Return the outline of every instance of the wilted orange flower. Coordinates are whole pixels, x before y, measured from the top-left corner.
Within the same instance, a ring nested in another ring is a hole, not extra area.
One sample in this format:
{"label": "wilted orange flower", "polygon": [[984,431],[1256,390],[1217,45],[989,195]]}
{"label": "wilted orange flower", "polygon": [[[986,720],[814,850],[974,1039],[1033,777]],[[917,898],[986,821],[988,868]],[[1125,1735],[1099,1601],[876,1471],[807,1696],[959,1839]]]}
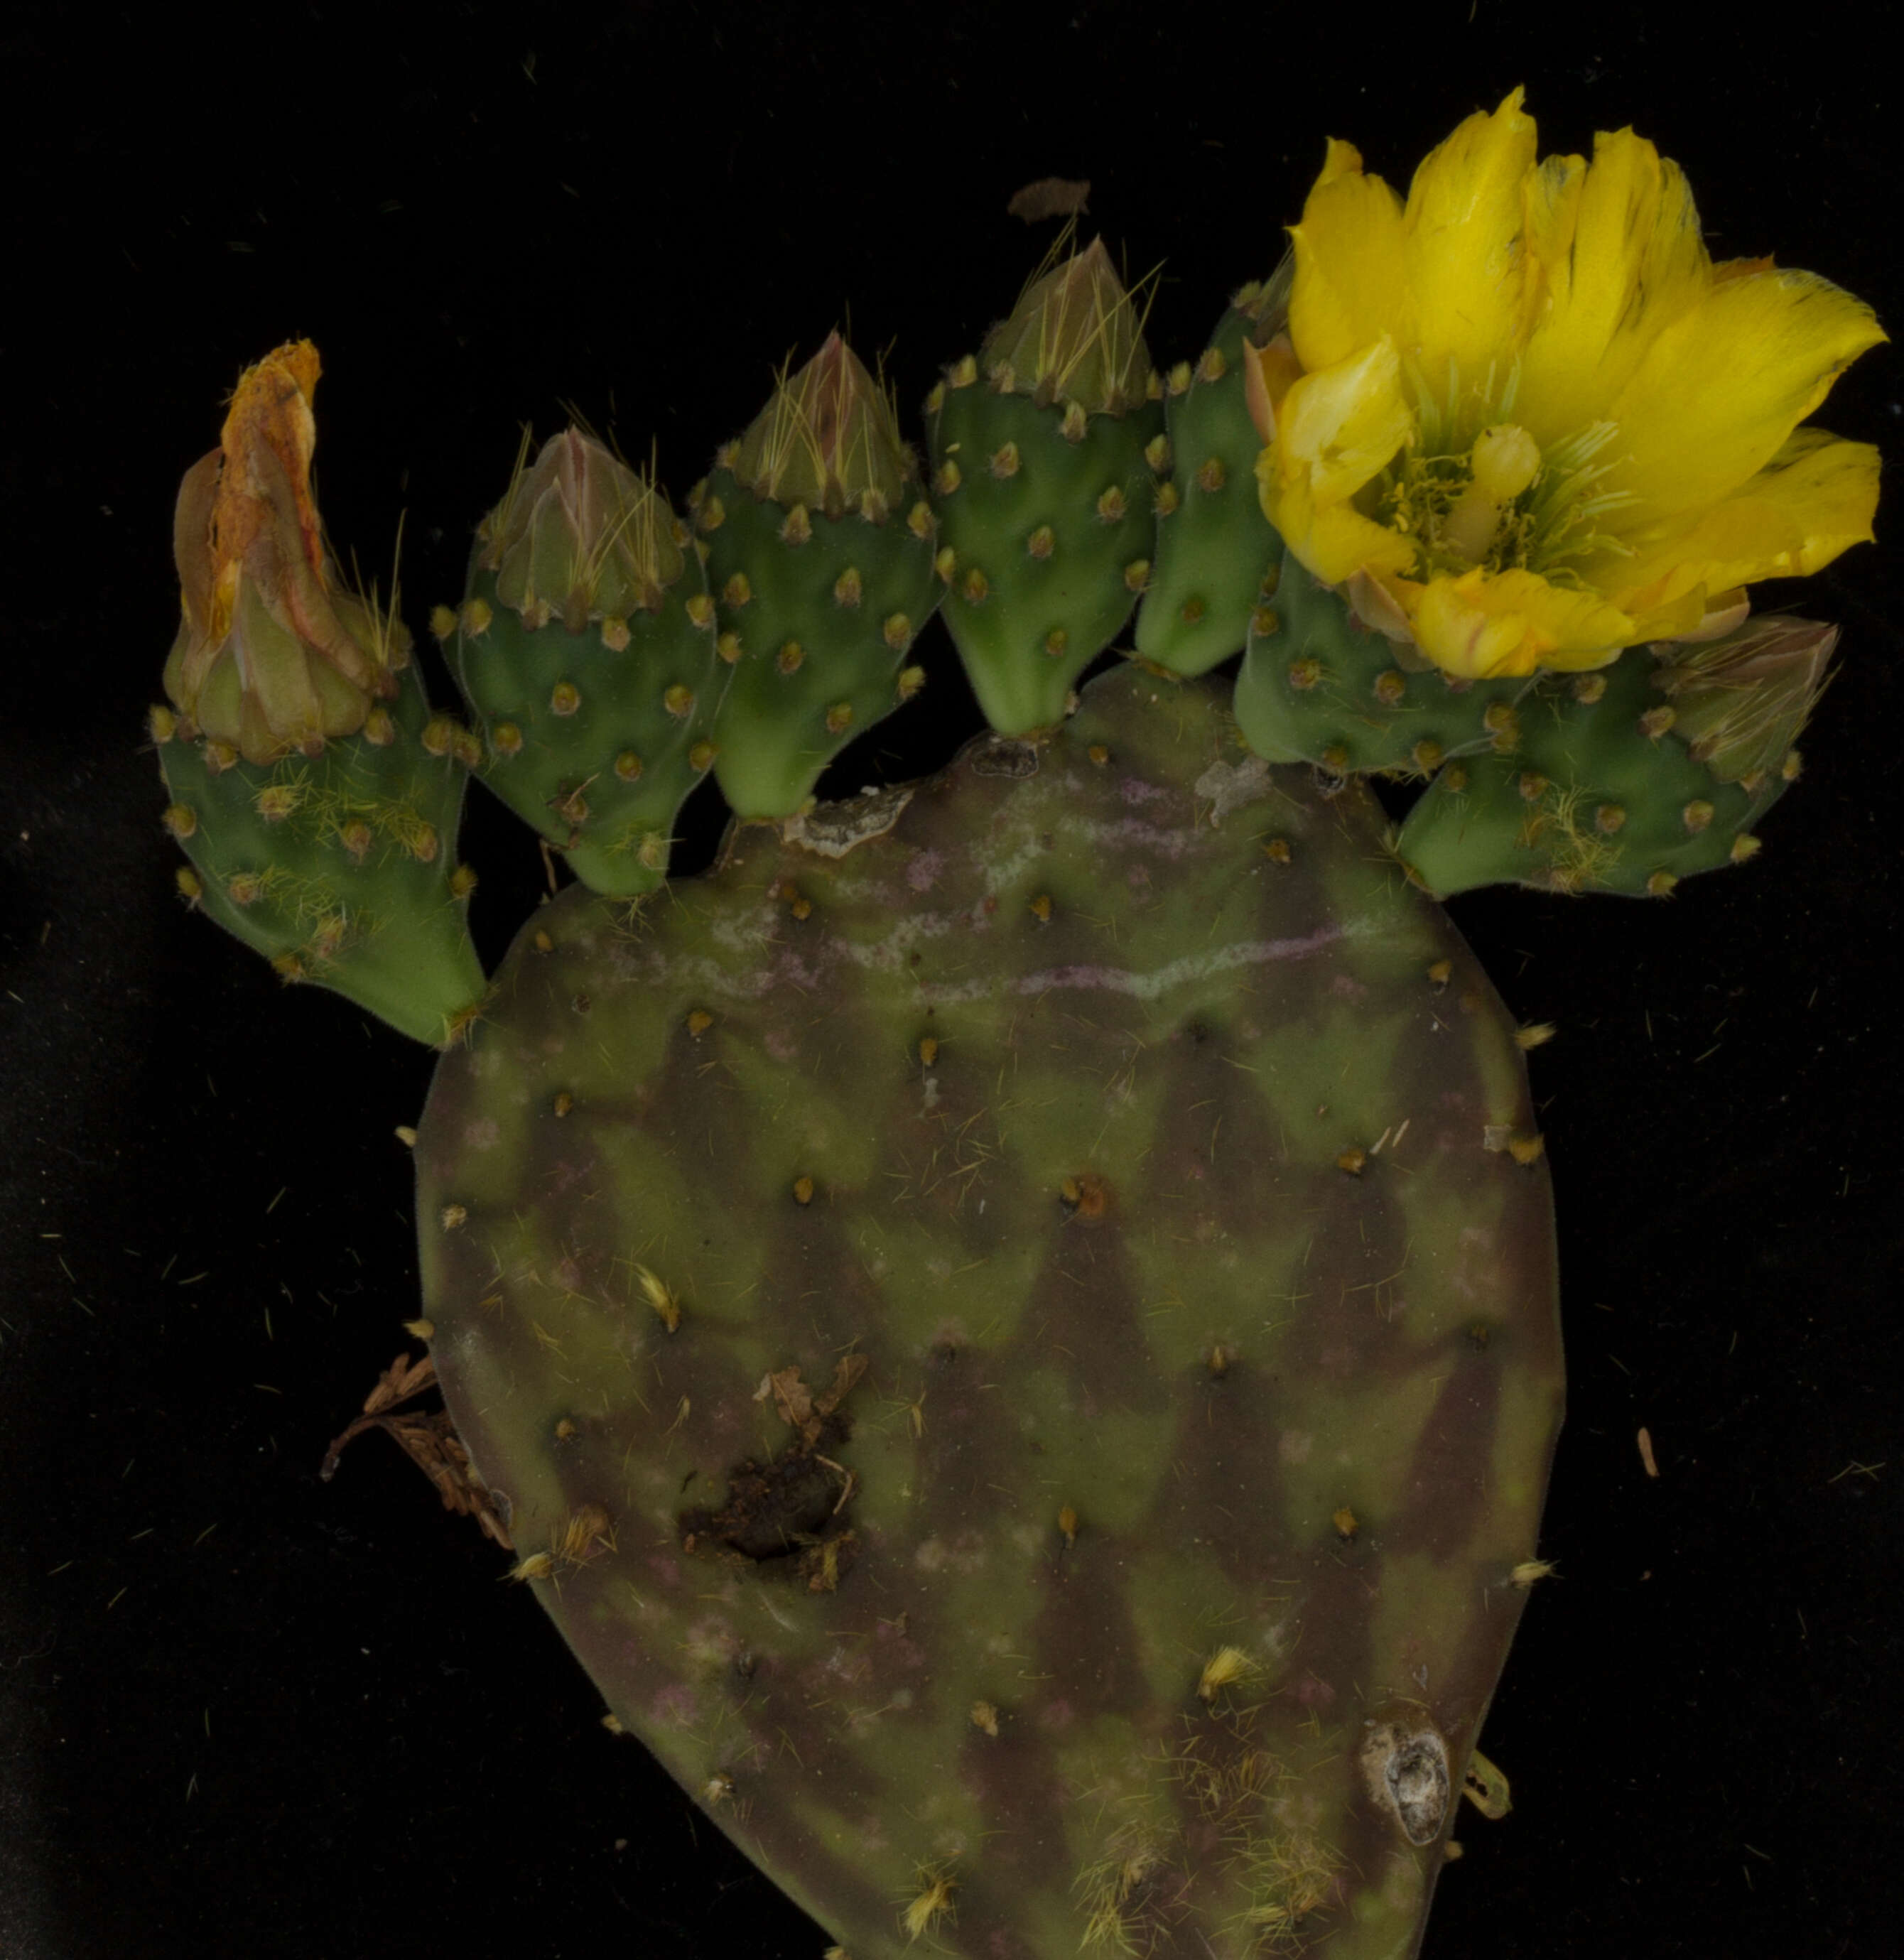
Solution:
{"label": "wilted orange flower", "polygon": [[285,345],[244,373],[232,399],[218,449],[205,457],[183,479],[175,514],[174,551],[182,589],[182,624],[164,672],[167,694],[199,732],[262,764],[295,751],[314,756],[330,738],[363,728],[375,698],[395,694],[394,671],[406,663],[408,641],[402,627],[351,594],[334,590],[309,479],[316,433],[310,401],[320,368],[317,348],[308,341]]}

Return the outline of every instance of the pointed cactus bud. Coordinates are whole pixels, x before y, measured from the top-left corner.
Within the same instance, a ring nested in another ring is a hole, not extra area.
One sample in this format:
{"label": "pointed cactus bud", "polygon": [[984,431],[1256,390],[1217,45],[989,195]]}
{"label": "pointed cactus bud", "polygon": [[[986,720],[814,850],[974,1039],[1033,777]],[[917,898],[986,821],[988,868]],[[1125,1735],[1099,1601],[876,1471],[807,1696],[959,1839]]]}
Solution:
{"label": "pointed cactus bud", "polygon": [[505,496],[479,525],[463,604],[444,616],[454,638],[452,660],[489,756],[484,780],[595,889],[614,897],[636,898],[661,883],[677,810],[712,764],[712,723],[729,677],[718,657],[702,562],[661,490],[593,437],[572,427],[546,444],[530,464],[526,439]]}
{"label": "pointed cactus bud", "polygon": [[989,377],[1008,380],[1013,391],[1029,392],[1040,405],[1077,403],[1087,413],[1122,414],[1147,400],[1154,377],[1134,299],[1120,282],[1101,238],[1028,285],[1011,315],[987,336],[979,364]]}
{"label": "pointed cactus bud", "polygon": [[1666,661],[1654,676],[1654,685],[1667,695],[1674,711],[1673,732],[1721,782],[1734,783],[1778,772],[1821,695],[1839,631],[1836,627],[1784,614],[1756,618],[1714,641],[1658,649]]}
{"label": "pointed cactus bud", "polygon": [[401,626],[349,594],[335,590],[309,481],[315,433],[311,401],[320,367],[317,348],[308,341],[285,345],[244,373],[233,398],[218,450],[202,458],[182,482],[174,518],[174,550],[182,588],[183,622],[165,669],[164,686],[174,706],[206,737],[229,745],[251,763],[269,762],[293,752],[318,755],[327,740],[362,729],[376,701],[393,698],[410,644]]}
{"label": "pointed cactus bud", "polygon": [[495,574],[496,595],[533,629],[559,617],[572,633],[580,633],[591,619],[625,620],[635,612],[658,611],[666,589],[679,578],[685,563],[670,511],[651,484],[594,438],[572,427],[546,443],[531,466],[519,464],[505,497],[479,527],[477,564]]}
{"label": "pointed cactus bud", "polygon": [[931,514],[888,394],[835,331],[804,368],[779,374],[772,396],[739,441],[723,448],[695,501],[712,591],[718,598],[721,644],[734,676],[715,728],[716,778],[736,813],[747,819],[782,819],[801,809],[835,755],[909,697],[899,679],[914,638],[940,603]]}
{"label": "pointed cactus bud", "polygon": [[899,507],[913,476],[893,406],[884,390],[835,330],[813,360],[791,378],[783,375],[768,404],[741,438],[731,463],[732,474],[756,496],[787,507],[801,505],[836,519],[850,511],[879,520]]}
{"label": "pointed cactus bud", "polygon": [[928,399],[933,490],[943,543],[939,567],[947,587],[944,616],[982,710],[996,732],[1025,737],[1060,723],[1082,670],[1115,638],[1149,579],[1157,539],[1157,470],[1168,467],[1161,387],[1143,342],[1140,313],[1100,240],[1030,282],[1010,316],[988,335],[980,357],[960,358]]}

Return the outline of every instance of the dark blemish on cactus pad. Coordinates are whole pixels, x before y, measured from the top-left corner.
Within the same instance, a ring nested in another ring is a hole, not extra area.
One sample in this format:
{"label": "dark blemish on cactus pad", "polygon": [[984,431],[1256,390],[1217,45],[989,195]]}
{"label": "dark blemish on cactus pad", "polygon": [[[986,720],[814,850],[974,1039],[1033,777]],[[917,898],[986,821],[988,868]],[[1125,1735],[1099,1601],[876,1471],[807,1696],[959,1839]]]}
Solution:
{"label": "dark blemish on cactus pad", "polygon": [[[750,1458],[730,1472],[726,1501],[718,1510],[699,1507],[682,1513],[678,1520],[683,1548],[690,1552],[727,1551],[759,1564],[817,1551],[823,1555],[828,1590],[845,1568],[839,1555],[852,1534],[843,1515],[857,1488],[856,1478],[830,1453],[851,1436],[852,1419],[836,1405],[857,1377],[858,1368],[844,1363],[831,1395],[807,1399],[799,1411],[803,1420],[798,1440],[764,1465]],[[786,1371],[798,1388],[798,1370]]]}
{"label": "dark blemish on cactus pad", "polygon": [[1059,1193],[1061,1207],[1073,1220],[1091,1224],[1103,1220],[1112,1208],[1112,1192],[1107,1181],[1099,1173],[1087,1171],[1063,1179]]}
{"label": "dark blemish on cactus pad", "polygon": [[915,793],[910,785],[864,792],[857,797],[818,805],[811,810],[782,819],[779,827],[782,842],[830,859],[844,858],[852,850],[887,834],[894,828]]}
{"label": "dark blemish on cactus pad", "polygon": [[1411,1844],[1420,1846],[1433,1841],[1441,1833],[1450,1801],[1450,1782],[1445,1742],[1438,1731],[1425,1726],[1390,1723],[1373,1725],[1361,1755],[1370,1791],[1379,1808],[1387,1812]]}
{"label": "dark blemish on cactus pad", "polygon": [[839,1519],[845,1486],[839,1467],[798,1446],[763,1465],[750,1459],[730,1472],[726,1502],[717,1510],[699,1507],[682,1513],[678,1522],[684,1549],[692,1553],[727,1550],[759,1564],[787,1558],[842,1533]]}
{"label": "dark blemish on cactus pad", "polygon": [[1036,775],[1040,766],[1039,749],[1033,743],[996,736],[982,742],[974,749],[969,766],[975,776],[1024,780]]}

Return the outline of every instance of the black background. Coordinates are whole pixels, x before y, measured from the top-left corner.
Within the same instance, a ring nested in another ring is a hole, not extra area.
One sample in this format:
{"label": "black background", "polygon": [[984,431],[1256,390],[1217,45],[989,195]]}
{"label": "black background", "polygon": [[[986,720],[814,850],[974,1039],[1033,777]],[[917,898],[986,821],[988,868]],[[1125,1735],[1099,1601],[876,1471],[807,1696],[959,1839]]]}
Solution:
{"label": "black background", "polygon": [[[329,994],[295,993],[175,899],[155,765],[139,743],[177,616],[168,527],[177,476],[210,446],[239,368],[295,335],[320,344],[319,490],[333,536],[385,584],[400,512],[408,617],[458,594],[470,527],[505,482],[522,422],[552,432],[570,402],[660,467],[677,498],[765,396],[771,364],[840,323],[887,364],[906,409],[1009,304],[1044,241],[1004,215],[1013,189],[1046,173],[1089,177],[1092,217],[1136,271],[1164,262],[1149,339],[1161,360],[1197,352],[1234,283],[1268,271],[1332,132],[1396,183],[1458,118],[1524,81],[1547,149],[1630,122],[1688,167],[1716,257],[1772,252],[1846,285],[1899,321],[1897,84],[1864,10],[1821,5],[1728,24],[1718,9],[1441,4],[1396,8],[575,8],[546,21],[479,9],[276,9],[242,26],[43,5],[11,17],[0,690],[0,1953],[27,1960],[195,1954],[397,1955],[511,1949],[817,1960],[823,1943],[599,1716],[600,1701],[499,1556],[374,1437],[324,1486],[315,1472],[417,1311],[406,1156],[392,1131],[419,1111],[431,1058]],[[1899,560],[1880,544],[1809,583],[1803,605],[1844,624],[1843,661],[1759,861],[1651,905],[1483,892],[1453,908],[1514,1013],[1561,1027],[1532,1063],[1557,1181],[1571,1393],[1543,1546],[1561,1575],[1534,1597],[1485,1735],[1518,1804],[1502,1824],[1466,1822],[1423,1950],[1437,1955],[1874,1955],[1896,1950],[1900,1348],[1896,1324]],[[934,634],[925,695],[842,765],[845,785],[936,765],[976,724],[947,643]],[[536,854],[476,791],[463,849],[482,873],[476,930],[492,959],[533,899]],[[1896,357],[1880,348],[1843,380],[1820,420],[1889,445],[1900,415]]]}

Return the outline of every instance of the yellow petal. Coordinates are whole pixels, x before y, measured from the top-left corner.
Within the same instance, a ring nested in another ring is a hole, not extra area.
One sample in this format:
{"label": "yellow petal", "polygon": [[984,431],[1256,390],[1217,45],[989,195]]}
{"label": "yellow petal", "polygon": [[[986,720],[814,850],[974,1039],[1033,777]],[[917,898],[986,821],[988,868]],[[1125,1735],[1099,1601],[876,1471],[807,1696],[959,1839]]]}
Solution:
{"label": "yellow petal", "polygon": [[1524,250],[1530,262],[1530,282],[1526,293],[1536,315],[1546,307],[1555,266],[1566,271],[1565,261],[1572,248],[1588,167],[1585,159],[1577,154],[1558,154],[1547,157],[1522,180]]}
{"label": "yellow petal", "polygon": [[1606,560],[1581,569],[1625,610],[1643,615],[1668,606],[1690,591],[1711,593],[1770,578],[1807,575],[1828,564],[1853,544],[1871,540],[1882,460],[1877,448],[1808,428],[1797,431],[1771,463],[1731,497],[1660,525],[1635,544],[1636,554],[1630,561]]}
{"label": "yellow petal", "polygon": [[1274,446],[1261,453],[1256,467],[1261,508],[1291,552],[1312,574],[1327,584],[1339,584],[1364,568],[1400,574],[1411,568],[1415,558],[1412,542],[1363,516],[1346,501],[1318,505],[1307,472],[1299,469],[1285,478],[1279,472]]}
{"label": "yellow petal", "polygon": [[1345,174],[1361,173],[1364,161],[1358,149],[1353,144],[1332,137],[1326,142],[1325,163],[1312,189],[1320,189]]}
{"label": "yellow petal", "polygon": [[1621,433],[1607,451],[1610,466],[1603,488],[1632,492],[1635,500],[1607,527],[1623,538],[1657,519],[1716,500],[1738,488],[1778,454],[1795,426],[1821,402],[1838,374],[1861,353],[1886,338],[1867,305],[1823,279],[1802,272],[1761,267],[1715,284],[1702,302],[1665,326],[1611,407]]}
{"label": "yellow petal", "polygon": [[[1517,326],[1517,346],[1523,348],[1548,310],[1549,299],[1548,269],[1557,262],[1565,265],[1571,247],[1587,169],[1584,158],[1570,154],[1548,157],[1522,180],[1522,235],[1521,315]],[[1519,412],[1523,391],[1517,371],[1512,412]]]}
{"label": "yellow petal", "polygon": [[1460,677],[1485,678],[1530,674],[1540,666],[1571,671],[1604,665],[1635,638],[1632,619],[1594,593],[1557,588],[1536,573],[1516,570],[1490,576],[1478,568],[1456,577],[1434,578],[1409,598],[1417,644],[1438,667]]}
{"label": "yellow petal", "polygon": [[1413,431],[1413,418],[1403,393],[1399,356],[1393,339],[1385,334],[1355,355],[1329,368],[1304,374],[1289,386],[1277,413],[1278,468],[1285,477],[1299,469],[1308,475],[1318,504],[1347,500],[1389,463]]}
{"label": "yellow petal", "polygon": [[1545,443],[1560,440],[1606,414],[1657,334],[1699,301],[1707,290],[1708,262],[1691,192],[1679,167],[1630,130],[1597,135],[1590,168],[1576,158],[1550,158],[1530,184],[1527,244],[1534,295],[1515,415]]}
{"label": "yellow petal", "polygon": [[[1290,335],[1305,368],[1331,367],[1356,352],[1385,331],[1399,330],[1406,302],[1401,206],[1392,189],[1380,177],[1364,175],[1349,146],[1331,143],[1329,161],[1306,202],[1301,222],[1290,230],[1296,263],[1289,317]],[[1355,168],[1339,167],[1338,151],[1355,160]]]}
{"label": "yellow petal", "polygon": [[1711,269],[1711,279],[1714,285],[1724,284],[1733,279],[1774,269],[1775,261],[1772,255],[1752,258],[1741,258],[1714,262]]}
{"label": "yellow petal", "polygon": [[1520,109],[1524,91],[1517,88],[1493,113],[1471,116],[1424,161],[1412,180],[1404,217],[1406,269],[1413,305],[1413,326],[1423,375],[1432,397],[1443,399],[1449,391],[1450,363],[1463,390],[1485,390],[1505,383],[1523,315],[1521,234],[1524,180],[1536,167],[1536,125]]}

